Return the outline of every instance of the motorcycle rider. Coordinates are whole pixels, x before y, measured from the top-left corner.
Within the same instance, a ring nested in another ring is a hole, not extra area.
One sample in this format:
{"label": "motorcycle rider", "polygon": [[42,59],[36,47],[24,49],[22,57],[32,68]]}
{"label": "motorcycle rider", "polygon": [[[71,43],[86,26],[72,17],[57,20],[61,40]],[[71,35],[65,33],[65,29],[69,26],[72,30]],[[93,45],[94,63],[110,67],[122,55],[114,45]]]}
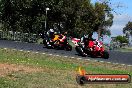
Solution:
{"label": "motorcycle rider", "polygon": [[85,35],[81,38],[81,43],[85,44],[84,45],[84,47],[85,49],[88,45],[90,40],[93,41],[94,39],[92,37],[93,33],[89,33],[91,34]]}
{"label": "motorcycle rider", "polygon": [[[95,45],[94,41],[96,40],[92,38],[93,33],[89,33],[91,34],[85,35],[83,36],[81,40],[83,43],[83,49],[87,51],[87,48],[89,52],[89,50],[93,51],[95,46],[93,45]],[[85,55],[87,55],[86,52]]]}
{"label": "motorcycle rider", "polygon": [[49,29],[51,30],[48,30],[46,34],[47,36],[47,44],[50,44],[48,43],[53,41],[52,40],[54,37],[54,32],[55,34],[54,29]]}
{"label": "motorcycle rider", "polygon": [[64,43],[64,42],[66,38],[67,32],[65,32],[60,34],[59,35],[59,39],[56,43],[60,42],[58,43]]}
{"label": "motorcycle rider", "polygon": [[50,30],[46,32],[48,33],[46,33],[48,38],[51,39],[54,37],[54,29],[50,29]]}

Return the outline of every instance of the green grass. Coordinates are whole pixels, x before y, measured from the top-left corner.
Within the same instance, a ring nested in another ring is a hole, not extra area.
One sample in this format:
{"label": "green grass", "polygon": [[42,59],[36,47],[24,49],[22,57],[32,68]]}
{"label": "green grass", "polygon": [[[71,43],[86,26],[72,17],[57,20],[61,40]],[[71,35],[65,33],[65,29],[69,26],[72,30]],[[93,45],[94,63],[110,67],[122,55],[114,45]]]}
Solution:
{"label": "green grass", "polygon": [[43,40],[44,39],[40,38],[37,40],[37,44],[43,44]]}
{"label": "green grass", "polygon": [[[33,52],[27,53],[29,52],[22,52],[14,50],[9,49],[5,50],[6,49],[0,49],[0,63],[16,64],[16,67],[19,66],[29,67],[31,68],[42,69],[42,71],[30,72],[26,72],[22,70],[14,71],[6,69],[8,70],[8,75],[7,73],[4,77],[0,75],[0,88],[58,88],[89,88],[113,88],[131,88],[132,84],[132,83],[128,84],[90,84],[82,86],[78,85],[76,82],[75,78],[77,73],[78,73],[77,70],[78,66],[82,65],[85,70],[90,74],[128,74],[132,75],[132,67],[124,66],[120,65],[116,65],[104,63],[96,62],[92,61],[80,60],[67,58],[54,56],[39,54],[40,53],[37,54]],[[1,72],[1,68],[0,70]]]}
{"label": "green grass", "polygon": [[132,47],[125,47],[127,48],[122,48],[118,49],[118,51],[125,52],[132,52]]}
{"label": "green grass", "polygon": [[75,47],[75,44],[73,43],[71,39],[67,41],[70,43],[69,44],[73,47]]}

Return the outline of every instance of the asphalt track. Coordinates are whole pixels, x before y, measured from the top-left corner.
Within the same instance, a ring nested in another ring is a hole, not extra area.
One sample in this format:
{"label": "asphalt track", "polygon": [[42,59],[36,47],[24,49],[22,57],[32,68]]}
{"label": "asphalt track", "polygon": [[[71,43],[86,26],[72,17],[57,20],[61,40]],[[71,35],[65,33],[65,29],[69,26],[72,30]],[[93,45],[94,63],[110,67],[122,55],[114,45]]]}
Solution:
{"label": "asphalt track", "polygon": [[78,56],[78,55],[75,50],[74,48],[72,51],[69,51],[59,50],[49,49],[43,48],[43,45],[42,44],[26,43],[11,41],[4,40],[0,40],[0,48],[8,48],[20,50],[31,51],[37,52],[50,54],[63,56],[66,57],[70,57],[74,59],[74,58],[83,59],[89,60],[89,59],[91,60],[103,62],[118,64],[120,64],[124,65],[124,64],[128,65],[132,65],[132,52],[125,52],[113,51],[109,51],[110,57],[109,59],[97,58],[84,57]]}

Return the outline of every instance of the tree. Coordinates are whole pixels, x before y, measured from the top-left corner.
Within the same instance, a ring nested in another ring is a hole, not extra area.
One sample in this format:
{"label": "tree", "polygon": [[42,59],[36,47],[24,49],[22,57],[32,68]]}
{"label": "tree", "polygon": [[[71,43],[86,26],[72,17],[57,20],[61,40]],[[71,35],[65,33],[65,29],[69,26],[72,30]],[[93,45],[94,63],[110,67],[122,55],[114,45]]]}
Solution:
{"label": "tree", "polygon": [[[74,34],[78,33],[77,37],[85,33],[89,33],[94,31],[97,32],[100,28],[101,30],[100,34],[106,34],[107,32],[106,27],[108,27],[112,25],[113,20],[113,16],[110,12],[110,10],[107,11],[107,15],[105,10],[103,9],[110,9],[110,7],[106,4],[100,3],[98,2],[94,4],[91,3],[90,0],[1,0],[0,3],[1,4],[0,7],[0,17],[1,21],[4,26],[5,29],[10,30],[24,32],[36,33],[39,31],[44,31],[44,25],[45,19],[47,19],[48,27],[52,27],[52,25],[57,24],[60,31],[68,31],[73,37],[74,35]],[[47,15],[46,17],[45,8],[49,6],[50,10]],[[105,20],[105,15],[106,15],[110,18],[107,20]]]}
{"label": "tree", "polygon": [[[113,16],[110,10],[110,7],[108,5],[97,2],[95,4],[91,4],[90,1],[91,0],[81,0],[78,5],[78,8],[76,9],[75,10],[76,15],[73,17],[75,17],[77,18],[73,20],[75,20],[75,26],[74,28],[76,33],[84,34],[85,33],[87,34],[93,32],[98,32],[99,29],[101,29],[101,31],[99,35],[106,35],[106,34],[110,35],[110,31],[106,29],[111,26],[112,26],[113,20]],[[106,14],[108,18],[106,21],[105,16]],[[109,11],[105,11],[106,8]]]}
{"label": "tree", "polygon": [[111,0],[104,0],[101,2],[96,2],[95,5],[95,9],[96,13],[98,16],[97,22],[98,22],[95,27],[95,29],[98,33],[98,39],[100,39],[100,37],[104,36],[102,35],[106,35],[110,36],[111,34],[109,29],[112,25],[113,23],[113,19],[114,17],[112,13],[112,7],[111,9],[109,5],[110,1]]}
{"label": "tree", "polygon": [[124,43],[128,43],[128,41],[126,37],[124,36],[119,36],[121,35],[118,36],[115,38],[117,42],[118,40],[121,44]]}
{"label": "tree", "polygon": [[132,36],[132,22],[129,21],[123,29],[123,33],[127,35],[125,36],[129,38],[129,36]]}
{"label": "tree", "polygon": [[[129,21],[123,29],[123,33],[125,34],[128,39],[128,42],[129,40],[132,35],[132,22]],[[129,43],[130,43],[130,42],[129,41]]]}

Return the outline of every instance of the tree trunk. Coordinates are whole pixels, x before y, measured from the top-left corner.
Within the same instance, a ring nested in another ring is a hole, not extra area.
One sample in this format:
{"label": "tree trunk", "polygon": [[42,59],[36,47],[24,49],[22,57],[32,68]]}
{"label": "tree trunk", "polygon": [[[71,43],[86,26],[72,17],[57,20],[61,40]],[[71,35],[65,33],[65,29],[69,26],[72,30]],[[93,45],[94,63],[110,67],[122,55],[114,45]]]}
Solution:
{"label": "tree trunk", "polygon": [[98,30],[98,40],[100,40],[101,32],[100,27]]}

